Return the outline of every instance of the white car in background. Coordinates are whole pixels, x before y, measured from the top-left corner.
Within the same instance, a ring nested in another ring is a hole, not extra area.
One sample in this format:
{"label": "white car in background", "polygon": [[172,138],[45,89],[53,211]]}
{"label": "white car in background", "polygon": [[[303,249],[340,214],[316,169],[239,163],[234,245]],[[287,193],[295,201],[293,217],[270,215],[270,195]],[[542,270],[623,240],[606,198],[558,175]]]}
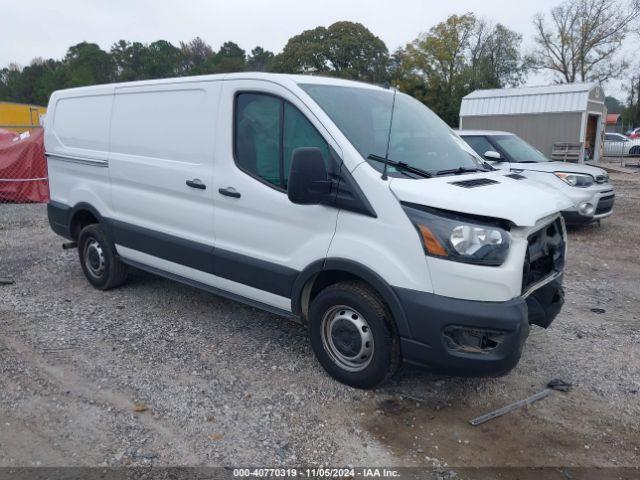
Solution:
{"label": "white car in background", "polygon": [[632,139],[618,133],[605,133],[604,150],[604,156],[619,156],[623,155],[640,156],[640,138]]}
{"label": "white car in background", "polygon": [[600,220],[612,214],[615,196],[614,191],[606,171],[597,167],[581,164],[551,161],[538,150],[513,133],[498,131],[470,130],[462,130],[457,133],[468,143],[475,152],[491,164],[494,168],[509,171],[518,176],[528,178],[559,190],[572,200],[574,207],[561,211],[566,223],[573,225],[585,224]]}

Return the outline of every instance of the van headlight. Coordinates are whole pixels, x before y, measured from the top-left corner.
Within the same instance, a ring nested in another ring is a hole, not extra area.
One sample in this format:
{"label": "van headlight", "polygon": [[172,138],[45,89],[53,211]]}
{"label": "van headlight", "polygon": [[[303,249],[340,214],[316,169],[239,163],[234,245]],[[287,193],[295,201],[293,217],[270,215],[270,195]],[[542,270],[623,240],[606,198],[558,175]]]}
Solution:
{"label": "van headlight", "polygon": [[579,187],[583,188],[591,186],[595,183],[595,179],[591,175],[565,172],[554,172],[555,177],[556,176],[568,184],[575,187]]}
{"label": "van headlight", "polygon": [[489,219],[487,224],[453,213],[445,212],[416,205],[403,204],[403,208],[416,228],[418,232],[426,254],[432,256],[460,262],[492,266],[498,266],[504,263],[507,256],[511,240],[509,232],[500,226],[501,221]]}

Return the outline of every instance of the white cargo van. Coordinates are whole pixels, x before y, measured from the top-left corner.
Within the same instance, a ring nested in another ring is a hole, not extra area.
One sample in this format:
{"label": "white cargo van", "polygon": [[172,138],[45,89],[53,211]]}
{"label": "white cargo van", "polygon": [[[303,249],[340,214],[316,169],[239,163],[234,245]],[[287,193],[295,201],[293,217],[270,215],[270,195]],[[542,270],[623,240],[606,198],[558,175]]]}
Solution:
{"label": "white cargo van", "polygon": [[51,96],[45,127],[51,198],[47,211],[52,229],[78,247],[81,266],[91,285],[103,290],[123,284],[130,265],[308,323],[312,348],[323,367],[338,380],[357,387],[373,387],[393,374],[402,360],[441,372],[459,375],[503,375],[517,364],[531,323],[547,327],[563,305],[562,279],[566,237],[559,211],[567,206],[567,198],[487,167],[456,134],[425,106],[405,94],[366,84],[319,77],[242,73],[97,86],[58,91]]}

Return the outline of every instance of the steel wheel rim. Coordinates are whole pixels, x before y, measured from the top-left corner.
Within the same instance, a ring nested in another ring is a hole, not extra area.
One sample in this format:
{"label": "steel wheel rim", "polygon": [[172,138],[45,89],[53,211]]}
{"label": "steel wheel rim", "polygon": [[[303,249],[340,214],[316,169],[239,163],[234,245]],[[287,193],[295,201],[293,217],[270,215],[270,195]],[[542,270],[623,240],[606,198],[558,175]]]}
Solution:
{"label": "steel wheel rim", "polygon": [[105,259],[102,247],[98,241],[94,238],[90,238],[85,242],[84,255],[84,263],[91,276],[95,278],[100,278],[103,274],[105,270]]}
{"label": "steel wheel rim", "polygon": [[364,370],[371,363],[374,352],[374,339],[369,325],[364,317],[354,309],[343,305],[330,308],[324,315],[321,324],[321,335],[324,348],[334,363],[343,369],[352,372],[358,372]]}

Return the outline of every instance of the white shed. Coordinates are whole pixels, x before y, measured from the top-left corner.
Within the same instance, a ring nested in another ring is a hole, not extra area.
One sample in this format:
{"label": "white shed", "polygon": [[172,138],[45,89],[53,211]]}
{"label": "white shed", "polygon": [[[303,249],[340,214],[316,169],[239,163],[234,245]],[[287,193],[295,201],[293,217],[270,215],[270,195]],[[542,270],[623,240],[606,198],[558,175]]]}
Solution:
{"label": "white shed", "polygon": [[606,107],[604,102],[605,96],[601,87],[595,83],[581,83],[534,87],[482,90],[476,90],[463,98],[460,113],[460,129],[480,129],[510,131],[517,134],[549,157],[560,145],[572,145],[580,152],[579,158],[598,162],[601,154],[603,133],[605,129]]}

